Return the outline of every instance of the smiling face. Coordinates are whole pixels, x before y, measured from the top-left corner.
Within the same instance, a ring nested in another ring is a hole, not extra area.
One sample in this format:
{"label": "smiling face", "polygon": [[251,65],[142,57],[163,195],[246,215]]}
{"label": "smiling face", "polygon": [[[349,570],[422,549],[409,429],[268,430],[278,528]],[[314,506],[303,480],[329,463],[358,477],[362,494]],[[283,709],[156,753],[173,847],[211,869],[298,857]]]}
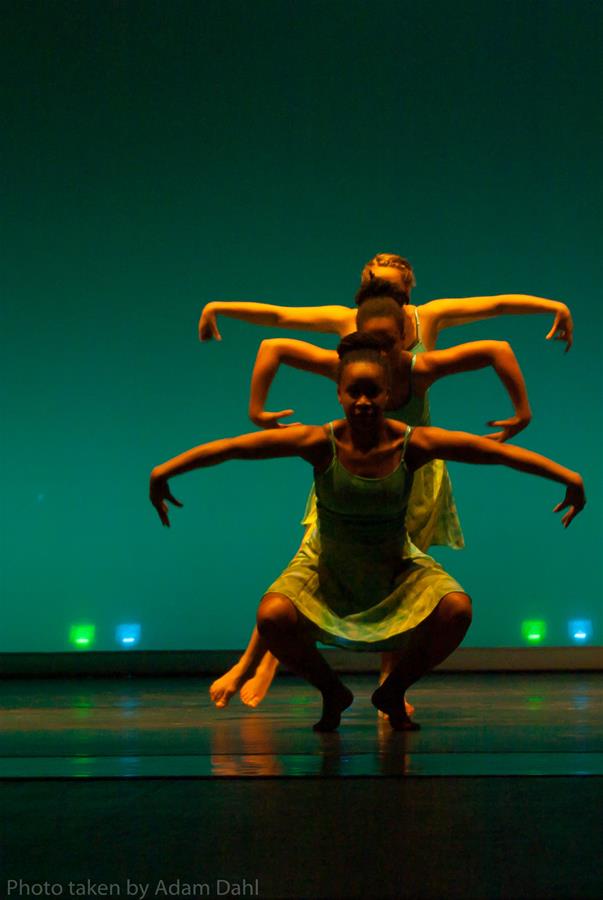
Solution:
{"label": "smiling face", "polygon": [[385,368],[378,361],[360,360],[348,362],[343,366],[338,386],[338,399],[342,406],[346,418],[354,430],[375,430],[382,420],[389,397],[388,380]]}

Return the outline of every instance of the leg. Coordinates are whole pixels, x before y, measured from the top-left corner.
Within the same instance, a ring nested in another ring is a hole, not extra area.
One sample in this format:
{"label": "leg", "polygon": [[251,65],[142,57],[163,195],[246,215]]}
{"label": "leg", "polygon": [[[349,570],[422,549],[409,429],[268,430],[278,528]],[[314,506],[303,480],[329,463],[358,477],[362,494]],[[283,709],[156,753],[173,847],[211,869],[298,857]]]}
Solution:
{"label": "leg", "polygon": [[316,731],[333,731],[338,727],[342,712],[353,702],[353,695],[343,684],[316,648],[314,636],[315,630],[314,626],[298,612],[293,603],[284,595],[273,593],[264,596],[258,609],[257,624],[259,634],[275,657],[318,689],[323,696],[323,713],[321,719],[313,726]]}
{"label": "leg", "polygon": [[[240,695],[242,702],[253,708],[257,707],[265,696],[275,676],[279,663],[274,655],[267,651],[262,658],[254,672],[250,672],[240,685]],[[238,665],[244,663],[246,654],[250,652],[254,638],[257,638],[257,628],[256,628],[246,652]],[[302,546],[314,526],[310,524],[306,529],[300,547]],[[229,678],[232,672],[238,680],[239,674],[235,665],[223,678]]]}
{"label": "leg", "polygon": [[249,677],[240,688],[240,695],[242,702],[255,709],[263,699],[271,684],[278,668],[279,662],[268,650],[262,658],[254,674]]}
{"label": "leg", "polygon": [[452,592],[443,597],[434,610],[413,632],[403,656],[381,686],[374,693],[372,699],[373,704],[389,716],[390,723],[395,730],[413,730],[419,726],[412,723],[405,710],[403,699],[407,688],[449,656],[461,643],[471,623],[471,600],[467,594],[459,592]]}
{"label": "leg", "polygon": [[209,690],[210,696],[216,707],[221,708],[226,707],[231,697],[255,672],[267,651],[265,643],[260,637],[256,628],[254,628],[250,641],[240,660],[224,675],[212,683]]}
{"label": "leg", "polygon": [[[381,669],[380,673],[379,684],[383,683],[396,666],[402,659],[402,651],[383,651],[381,654]],[[405,706],[406,712],[409,717],[415,713],[415,707],[409,701],[405,699]],[[377,715],[384,718],[386,714],[379,710]]]}

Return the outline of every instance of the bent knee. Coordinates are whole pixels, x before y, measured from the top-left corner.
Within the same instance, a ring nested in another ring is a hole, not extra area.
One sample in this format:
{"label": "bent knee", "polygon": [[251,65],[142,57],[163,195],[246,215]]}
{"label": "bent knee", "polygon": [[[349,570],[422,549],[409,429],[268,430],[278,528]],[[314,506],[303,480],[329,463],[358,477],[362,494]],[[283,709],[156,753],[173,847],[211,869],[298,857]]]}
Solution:
{"label": "bent knee", "polygon": [[466,594],[462,592],[451,592],[443,597],[441,602],[442,606],[442,610],[450,620],[460,627],[468,628],[472,621],[472,605],[471,598]]}
{"label": "bent knee", "polygon": [[265,595],[260,603],[257,614],[257,624],[258,630],[261,635],[277,630],[281,631],[293,627],[297,624],[297,616],[295,608],[291,601],[283,595],[275,593],[270,593]]}

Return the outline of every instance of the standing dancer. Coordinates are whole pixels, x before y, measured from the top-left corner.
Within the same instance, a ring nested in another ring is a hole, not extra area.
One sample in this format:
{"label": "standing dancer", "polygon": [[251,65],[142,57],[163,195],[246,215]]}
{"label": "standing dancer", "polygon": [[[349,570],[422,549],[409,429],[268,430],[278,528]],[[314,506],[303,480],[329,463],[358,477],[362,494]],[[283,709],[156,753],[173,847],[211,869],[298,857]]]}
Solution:
{"label": "standing dancer", "polygon": [[346,418],[324,426],[299,426],[254,433],[201,445],[153,469],[149,494],[163,524],[169,525],[167,501],[182,506],[172,494],[167,480],[181,473],[233,459],[258,459],[299,456],[314,467],[319,524],[263,598],[258,611],[258,631],[271,653],[321,691],[324,711],[314,730],[331,731],[338,727],[341,714],[354,698],[316,648],[316,640],[353,649],[404,649],[402,659],[372,696],[373,705],[387,715],[394,730],[416,729],[405,711],[404,696],[407,688],[444,659],[460,644],[471,620],[471,600],[434,560],[405,541],[405,518],[412,473],[434,457],[481,464],[500,464],[566,484],[566,495],[554,511],[568,508],[561,521],[566,528],[586,503],[581,476],[538,454],[469,434],[428,427],[412,427],[383,417],[389,400],[388,360],[374,350],[357,350],[344,355],[338,375],[338,396]]}
{"label": "standing dancer", "polygon": [[[436,380],[449,375],[489,366],[494,368],[508,392],[515,411],[514,417],[489,423],[503,429],[489,437],[504,440],[527,426],[531,416],[524,380],[511,347],[501,341],[477,341],[442,351],[425,352],[418,355],[404,350],[404,318],[399,306],[391,296],[391,286],[387,282],[376,279],[366,286],[357,318],[360,333],[375,336],[375,348],[386,348],[392,377],[392,388],[386,416],[415,425],[430,425],[427,391]],[[425,552],[434,542],[456,547],[464,545],[445,465],[442,460],[432,460],[416,472],[408,504],[406,527],[412,543]],[[276,339],[261,342],[252,377],[249,413],[254,422],[265,427],[277,427],[279,418],[293,411],[268,412],[264,409],[269,389],[280,365],[284,363],[336,380],[339,360],[337,353],[302,341]],[[247,705],[256,706],[264,696],[274,676],[278,662],[267,654],[254,669],[252,662],[256,657],[258,635],[255,629],[247,647],[239,662],[210,686],[210,697],[219,708],[223,708],[238,689]],[[315,494],[312,489],[303,523],[310,529],[316,522]],[[395,661],[387,654],[382,661],[382,670],[389,672]],[[342,343],[359,336],[349,334]]]}
{"label": "standing dancer", "polygon": [[[410,304],[411,292],[416,283],[412,265],[398,254],[379,253],[364,266],[361,275],[361,287],[374,278],[383,278],[401,291],[404,315],[406,319],[407,349],[411,349],[420,342],[426,350],[434,350],[439,333],[445,329],[503,315],[550,314],[554,316],[553,325],[546,336],[547,340],[556,339],[566,342],[566,353],[573,343],[573,323],[569,307],[561,302],[525,294],[510,294],[434,300],[417,307]],[[291,307],[244,301],[212,301],[203,308],[199,323],[199,337],[201,341],[221,338],[217,323],[217,316],[239,319],[257,325],[336,334],[342,337],[356,330],[356,309],[340,305]]]}

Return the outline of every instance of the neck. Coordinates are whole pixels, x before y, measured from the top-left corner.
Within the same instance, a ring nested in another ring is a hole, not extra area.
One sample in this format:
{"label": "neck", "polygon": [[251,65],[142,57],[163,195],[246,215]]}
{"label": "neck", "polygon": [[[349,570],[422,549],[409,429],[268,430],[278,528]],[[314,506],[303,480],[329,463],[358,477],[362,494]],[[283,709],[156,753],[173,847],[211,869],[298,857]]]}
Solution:
{"label": "neck", "polygon": [[384,424],[383,419],[381,416],[379,420],[373,423],[372,427],[368,427],[360,428],[348,420],[348,429],[352,445],[356,448],[363,452],[368,452],[380,443],[383,436]]}

